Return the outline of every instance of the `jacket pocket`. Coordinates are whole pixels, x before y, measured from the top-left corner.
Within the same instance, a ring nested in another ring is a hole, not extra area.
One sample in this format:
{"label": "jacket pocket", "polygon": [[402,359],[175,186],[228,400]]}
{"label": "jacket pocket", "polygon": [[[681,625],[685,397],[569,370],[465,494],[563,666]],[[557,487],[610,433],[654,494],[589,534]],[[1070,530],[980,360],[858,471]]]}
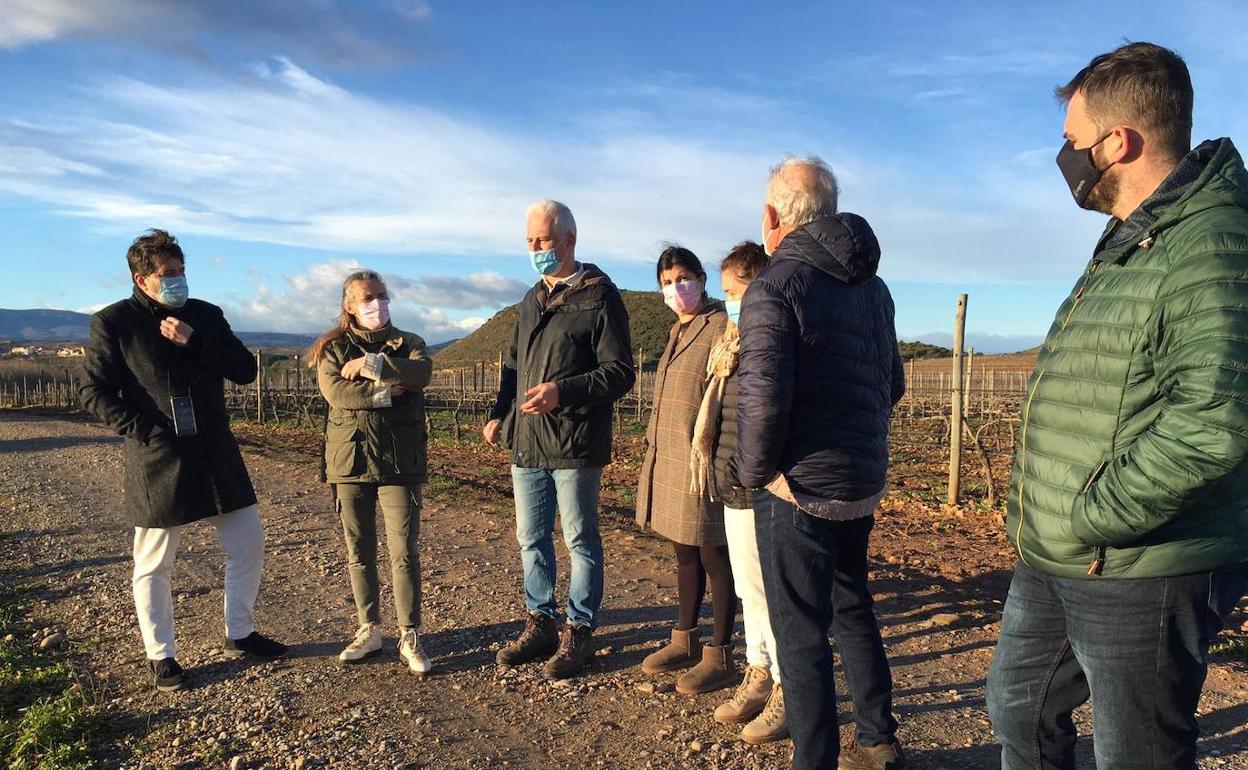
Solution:
{"label": "jacket pocket", "polygon": [[338,423],[332,421],[327,425],[325,454],[327,475],[331,477],[348,478],[360,475],[364,469],[363,437],[353,421]]}
{"label": "jacket pocket", "polygon": [[1096,468],[1089,477],[1082,489],[1081,494],[1086,494],[1097,480],[1101,477],[1108,466],[1110,460],[1103,460]]}

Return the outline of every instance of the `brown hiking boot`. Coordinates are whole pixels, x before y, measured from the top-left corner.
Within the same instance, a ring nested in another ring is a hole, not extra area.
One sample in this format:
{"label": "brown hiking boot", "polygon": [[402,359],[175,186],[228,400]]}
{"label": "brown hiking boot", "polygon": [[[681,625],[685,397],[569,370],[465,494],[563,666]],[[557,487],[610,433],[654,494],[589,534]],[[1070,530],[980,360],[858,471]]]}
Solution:
{"label": "brown hiking boot", "polygon": [[775,683],[764,709],[758,716],[743,728],[741,735],[742,740],[747,744],[756,745],[781,740],[789,736],[782,689],[780,683]]}
{"label": "brown hiking boot", "polygon": [[559,643],[559,638],[556,620],[541,613],[533,613],[528,616],[523,630],[516,640],[506,645],[497,653],[496,660],[498,664],[512,666],[522,664],[540,658],[547,657],[555,651]]}
{"label": "brown hiking boot", "polygon": [[702,659],[696,666],[679,676],[676,681],[676,690],[682,694],[697,694],[715,691],[732,685],[737,676],[732,657],[733,645],[729,644],[714,646],[707,645],[702,647]]}
{"label": "brown hiking boot", "polygon": [[594,654],[593,631],[589,626],[569,624],[560,632],[558,650],[544,665],[542,671],[545,678],[554,680],[570,678],[578,674]]}
{"label": "brown hiking boot", "polygon": [[700,631],[696,628],[689,630],[672,629],[671,642],[659,650],[647,656],[641,663],[642,672],[650,675],[675,671],[694,665],[699,660],[701,645],[699,639]]}
{"label": "brown hiking boot", "polygon": [[838,762],[838,770],[902,770],[906,765],[904,755],[900,744],[895,738],[888,742],[873,746],[861,746],[852,737],[850,742],[842,748]]}
{"label": "brown hiking boot", "polygon": [[744,677],[730,700],[716,708],[714,715],[715,721],[720,724],[738,724],[750,721],[763,710],[771,692],[773,685],[769,670],[756,666],[748,666]]}

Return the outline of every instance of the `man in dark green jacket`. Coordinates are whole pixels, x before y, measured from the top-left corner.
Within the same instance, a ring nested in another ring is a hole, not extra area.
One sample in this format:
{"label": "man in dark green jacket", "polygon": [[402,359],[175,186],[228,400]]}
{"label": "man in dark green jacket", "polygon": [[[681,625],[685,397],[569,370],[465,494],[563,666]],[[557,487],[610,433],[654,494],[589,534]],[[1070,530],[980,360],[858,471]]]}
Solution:
{"label": "man in dark green jacket", "polygon": [[1206,673],[1206,652],[1224,613],[1240,596],[1248,547],[1248,199],[1248,173],[1230,139],[1212,140],[1190,150],[1193,92],[1186,65],[1174,52],[1148,43],[1134,43],[1097,57],[1056,93],[1068,106],[1064,145],[1056,160],[1077,204],[1112,216],[1085,272],[1057,313],[1028,386],[1008,506],[1007,531],[1020,557],[1002,617],[1001,636],[988,678],[988,703],[1005,768],[1073,768],[1076,733],[1070,713],[1091,696],[1096,765],[1111,768],[1194,768],[1198,727],[1194,714]]}
{"label": "man in dark green jacket", "polygon": [[[618,290],[599,268],[575,260],[576,226],[569,208],[558,201],[544,200],[531,204],[525,218],[530,262],[541,277],[524,297],[503,366],[497,402],[483,432],[487,442],[509,446],[528,618],[519,638],[498,652],[498,663],[513,665],[549,655],[543,673],[553,679],[575,676],[592,655],[592,638],[603,593],[603,556],[598,524],[598,498],[603,466],[610,462],[612,445],[612,404],[630,391],[635,379],[627,314]],[[572,565],[565,628],[560,633],[556,622],[554,528],[556,503]]]}

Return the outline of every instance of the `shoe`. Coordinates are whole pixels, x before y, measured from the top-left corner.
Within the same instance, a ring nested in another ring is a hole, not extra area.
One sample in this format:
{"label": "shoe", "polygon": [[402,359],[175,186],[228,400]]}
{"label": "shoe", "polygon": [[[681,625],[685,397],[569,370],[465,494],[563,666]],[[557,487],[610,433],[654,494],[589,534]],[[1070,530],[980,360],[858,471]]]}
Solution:
{"label": "shoe", "polygon": [[427,674],[431,669],[431,662],[422,645],[417,631],[414,627],[403,631],[400,639],[399,650],[400,659],[406,664],[412,672],[420,675]]}
{"label": "shoe", "polygon": [[159,660],[148,660],[149,668],[152,674],[156,690],[163,692],[172,692],[184,689],[188,683],[188,677],[183,669],[173,657]]}
{"label": "shoe", "polygon": [[237,658],[245,655],[252,659],[264,661],[271,661],[282,657],[289,652],[289,646],[277,642],[253,631],[250,635],[242,639],[234,640],[227,639],[224,646],[224,653],[227,658]]}
{"label": "shoe", "polygon": [[773,688],[773,684],[770,673],[767,669],[757,666],[750,666],[746,669],[744,677],[729,701],[718,706],[714,713],[714,720],[720,724],[738,724],[748,722],[762,712]]}
{"label": "shoe", "polygon": [[690,667],[697,663],[701,655],[700,632],[695,628],[690,630],[672,629],[671,641],[661,649],[647,656],[641,663],[642,673],[651,675],[675,671]]}
{"label": "shoe", "polygon": [[589,626],[569,624],[564,627],[560,635],[558,650],[544,665],[542,672],[547,679],[555,680],[569,678],[578,674],[594,654],[593,631]]}
{"label": "shoe", "polygon": [[907,765],[900,744],[895,738],[885,743],[873,746],[863,746],[851,737],[849,743],[841,749],[838,762],[838,770],[901,770]]}
{"label": "shoe", "polygon": [[542,613],[531,613],[526,620],[525,626],[517,639],[500,649],[496,657],[496,662],[501,665],[515,666],[540,658],[547,658],[556,651],[559,645],[559,634],[556,620]]}
{"label": "shoe", "polygon": [[732,657],[733,645],[730,643],[718,646],[706,645],[701,648],[702,654],[701,661],[694,667],[679,676],[676,681],[676,691],[682,694],[697,694],[710,692],[731,686],[735,682],[737,675]]}
{"label": "shoe", "polygon": [[382,652],[382,637],[378,623],[365,623],[359,627],[353,639],[339,655],[338,660],[343,663],[351,663],[358,662]]}
{"label": "shoe", "polygon": [[744,742],[751,745],[757,745],[784,739],[789,736],[782,689],[780,683],[775,683],[763,711],[743,728],[740,736]]}

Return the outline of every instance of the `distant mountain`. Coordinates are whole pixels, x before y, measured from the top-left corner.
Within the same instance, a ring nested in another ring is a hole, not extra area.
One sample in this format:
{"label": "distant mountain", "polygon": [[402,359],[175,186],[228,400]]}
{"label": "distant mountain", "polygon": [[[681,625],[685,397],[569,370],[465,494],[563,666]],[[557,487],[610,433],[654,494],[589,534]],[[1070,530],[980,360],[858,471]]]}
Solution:
{"label": "distant mountain", "polygon": [[[84,343],[88,340],[90,315],[72,311],[39,309],[19,310],[0,309],[0,339],[37,342],[71,342]],[[236,334],[243,343],[250,347],[277,348],[304,348],[315,340],[315,335],[272,332],[257,332],[237,331]]]}
{"label": "distant mountain", "polygon": [[[1009,354],[1029,351],[1040,346],[1044,339],[1044,335],[998,335],[978,333],[967,333],[964,343],[967,349],[973,348],[976,353],[989,354]],[[934,332],[917,336],[919,341],[947,348],[951,351],[953,346],[953,334],[946,332]]]}

